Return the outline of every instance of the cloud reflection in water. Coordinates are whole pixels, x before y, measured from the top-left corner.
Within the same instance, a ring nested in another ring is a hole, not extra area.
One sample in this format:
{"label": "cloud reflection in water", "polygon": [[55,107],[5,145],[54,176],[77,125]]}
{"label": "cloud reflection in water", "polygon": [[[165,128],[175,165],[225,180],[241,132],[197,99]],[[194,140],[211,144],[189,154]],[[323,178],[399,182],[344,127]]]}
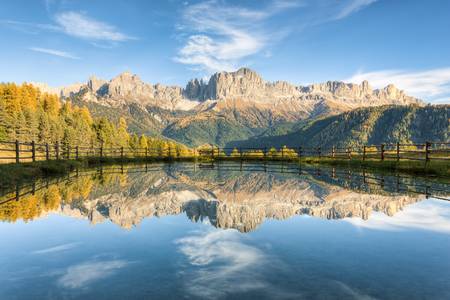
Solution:
{"label": "cloud reflection in water", "polygon": [[187,273],[180,274],[186,278],[185,284],[187,292],[196,297],[214,299],[226,297],[235,294],[250,292],[261,292],[273,298],[295,298],[299,296],[283,290],[279,287],[271,284],[263,275],[272,270],[283,273],[285,267],[283,263],[254,246],[246,243],[242,235],[236,230],[218,230],[211,229],[203,231],[198,231],[191,235],[176,241],[180,252],[185,255],[191,267]]}

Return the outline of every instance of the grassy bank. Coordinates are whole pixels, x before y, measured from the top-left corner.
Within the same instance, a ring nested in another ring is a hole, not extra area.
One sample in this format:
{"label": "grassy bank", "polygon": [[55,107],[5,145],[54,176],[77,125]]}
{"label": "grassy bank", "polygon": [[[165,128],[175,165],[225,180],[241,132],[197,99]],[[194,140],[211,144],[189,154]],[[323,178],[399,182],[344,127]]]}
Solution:
{"label": "grassy bank", "polygon": [[[10,164],[0,165],[0,188],[1,188],[38,178],[64,175],[77,168],[94,166],[99,165],[107,165],[125,163],[135,163],[173,161],[194,161],[194,157],[178,158],[150,158],[85,158],[81,160],[63,160],[41,161],[32,163]],[[304,164],[315,165],[322,165],[347,167],[359,169],[363,168],[381,172],[398,172],[418,176],[435,176],[450,181],[450,162],[444,161],[430,161],[426,163],[422,161],[410,161],[402,160],[398,162],[393,160],[378,161],[380,160],[369,160],[364,161],[357,159],[335,159],[311,157],[313,158],[303,157],[300,161],[296,158],[284,159],[284,161],[297,162]],[[214,160],[235,161],[239,162],[242,159],[235,157],[215,157]],[[244,161],[264,161],[264,158],[252,157],[243,158]],[[199,161],[212,161],[212,158],[204,158]],[[269,159],[275,161],[281,161],[281,159]]]}
{"label": "grassy bank", "polygon": [[444,161],[430,161],[426,163],[423,161],[401,160],[400,161],[388,160],[383,161],[377,160],[368,160],[364,161],[359,159],[354,159],[348,160],[344,159],[314,158],[303,158],[301,162],[309,164],[319,165],[340,166],[345,167],[370,169],[381,172],[396,172],[419,176],[435,176],[450,179],[450,162]]}
{"label": "grassy bank", "polygon": [[164,159],[158,158],[93,158],[84,158],[80,160],[56,160],[32,162],[20,163],[0,164],[0,188],[2,188],[14,185],[18,183],[25,182],[38,178],[49,177],[55,177],[67,174],[77,168],[88,167],[92,167],[98,165],[111,165],[125,163],[140,163],[180,161],[194,161],[194,158],[182,158],[178,159],[168,158]]}
{"label": "grassy bank", "polygon": [[61,160],[57,161],[43,161],[31,163],[25,163],[17,164],[13,163],[0,165],[0,188],[2,188],[38,178],[50,176],[60,176],[68,173],[78,167],[85,165],[83,162],[71,160],[70,161]]}
{"label": "grassy bank", "polygon": [[[337,158],[333,159],[324,157],[320,158],[316,157],[303,157],[299,160],[297,157],[286,158],[275,158],[265,159],[262,157],[258,157],[246,157],[242,159],[245,161],[282,161],[297,162],[303,164],[316,165],[339,166],[349,168],[355,168],[359,169],[363,168],[381,172],[397,172],[419,176],[435,176],[450,179],[450,161],[440,160],[431,160],[427,162],[415,160],[402,160],[398,161],[394,160],[364,160],[356,158],[349,159]],[[241,157],[223,157],[215,157],[214,160],[229,161],[240,161]]]}

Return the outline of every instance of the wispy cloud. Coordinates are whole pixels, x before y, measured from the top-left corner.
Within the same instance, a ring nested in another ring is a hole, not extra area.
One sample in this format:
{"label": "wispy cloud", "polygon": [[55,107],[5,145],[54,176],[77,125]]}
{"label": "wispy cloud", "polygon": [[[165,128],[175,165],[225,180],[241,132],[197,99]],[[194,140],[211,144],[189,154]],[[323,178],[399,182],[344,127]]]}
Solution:
{"label": "wispy cloud", "polygon": [[67,34],[72,36],[89,40],[100,41],[105,41],[120,42],[130,40],[135,38],[127,35],[119,31],[118,29],[111,25],[94,19],[89,17],[85,14],[77,12],[70,11],[60,13],[55,16],[55,20],[61,30]]}
{"label": "wispy cloud", "polygon": [[46,254],[59,252],[69,250],[77,246],[80,243],[69,243],[60,245],[52,247],[51,247],[44,249],[33,251],[32,254]]}
{"label": "wispy cloud", "polygon": [[378,0],[351,0],[347,2],[344,2],[342,6],[334,17],[335,20],[339,20],[347,17],[354,13],[355,13],[359,11],[365,7],[370,5],[376,2]]}
{"label": "wispy cloud", "polygon": [[174,59],[181,63],[191,65],[210,72],[235,69],[241,59],[260,52],[267,46],[269,42],[277,39],[277,34],[264,28],[263,24],[268,18],[281,11],[299,5],[298,1],[279,1],[263,10],[250,9],[243,7],[230,5],[212,0],[187,6],[183,12],[183,24],[178,27],[181,31],[188,31],[188,36],[185,44]]}
{"label": "wispy cloud", "polygon": [[0,24],[8,27],[18,31],[30,34],[36,34],[40,33],[44,31],[57,31],[60,29],[55,25],[50,24],[34,23],[26,22],[10,20],[0,20]]}
{"label": "wispy cloud", "polygon": [[0,20],[0,24],[10,27],[23,32],[34,34],[42,32],[59,32],[78,38],[88,40],[92,42],[102,42],[117,43],[137,39],[122,32],[113,25],[100,21],[88,16],[84,13],[72,11],[66,11],[55,14],[54,17],[54,23],[47,24],[24,22],[12,20]]}
{"label": "wispy cloud", "polygon": [[[225,1],[211,0],[185,6],[182,11],[182,22],[176,27],[185,35],[183,39],[184,43],[174,60],[181,63],[193,66],[194,68],[210,72],[232,70],[243,64],[243,60],[253,55],[268,53],[268,49],[289,34],[293,29],[298,30],[347,17],[376,1],[377,0],[353,0],[345,1],[339,5],[335,5],[334,1],[324,6],[318,5],[314,1],[274,0],[266,6],[259,9],[249,8],[229,4]],[[304,20],[298,20],[290,26],[286,26],[285,22],[271,22],[273,16],[299,8],[305,8],[304,12],[312,15],[305,16]],[[325,7],[328,15],[324,17],[321,11]]]}
{"label": "wispy cloud", "polygon": [[80,59],[80,58],[70,53],[63,51],[52,49],[36,47],[31,47],[28,49],[33,51],[47,54],[60,57],[72,59]]}
{"label": "wispy cloud", "polygon": [[383,70],[371,72],[359,72],[344,81],[358,83],[364,80],[366,80],[375,87],[380,88],[392,83],[404,90],[409,94],[430,101],[438,101],[442,103],[450,103],[450,68],[441,68],[422,71],[389,70]]}
{"label": "wispy cloud", "polygon": [[343,220],[361,228],[389,231],[395,231],[417,229],[450,234],[450,208],[447,203],[443,203],[437,200],[428,200],[409,206],[404,210],[391,217],[381,213],[374,213],[368,220],[364,220],[357,218],[348,218]]}
{"label": "wispy cloud", "polygon": [[[222,70],[230,70],[235,68],[235,63],[240,59],[244,57],[255,53],[262,49],[265,42],[262,35],[251,35],[249,30],[251,19],[255,22],[265,17],[262,12],[248,10],[243,8],[236,7],[222,6],[215,1],[210,1],[188,6],[183,14],[185,25],[180,28],[184,29],[188,28],[199,34],[193,34],[188,37],[186,43],[179,52],[175,60],[181,63],[196,66],[211,72]],[[232,14],[234,9],[237,14]]]}
{"label": "wispy cloud", "polygon": [[122,268],[123,268],[129,264],[127,261],[121,260],[95,260],[81,263],[76,265],[70,266],[58,280],[58,283],[62,286],[66,288],[72,288],[72,289],[85,287],[91,283],[98,280],[105,278],[112,275],[117,271]]}

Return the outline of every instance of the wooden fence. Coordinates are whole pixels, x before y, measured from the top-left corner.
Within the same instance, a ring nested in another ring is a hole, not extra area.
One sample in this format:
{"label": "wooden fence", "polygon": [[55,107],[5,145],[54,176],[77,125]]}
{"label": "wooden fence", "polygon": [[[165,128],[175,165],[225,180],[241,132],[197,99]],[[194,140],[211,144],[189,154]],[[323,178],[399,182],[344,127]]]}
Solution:
{"label": "wooden fence", "polygon": [[292,159],[309,158],[351,159],[370,160],[378,160],[382,161],[387,160],[421,160],[425,161],[436,160],[450,160],[450,143],[438,142],[427,142],[420,144],[404,144],[398,143],[392,144],[366,145],[355,147],[332,147],[328,148],[316,147],[301,147],[293,148],[283,147],[278,149],[266,147],[262,148],[221,148],[217,147],[205,148],[198,150],[199,156],[204,156],[216,159],[228,158],[247,159],[292,160]]}
{"label": "wooden fence", "polygon": [[61,160],[80,159],[89,157],[104,158],[151,158],[155,159],[176,158],[194,158],[248,160],[291,160],[309,157],[339,159],[384,160],[420,160],[424,161],[437,160],[445,161],[450,159],[450,143],[436,142],[427,142],[419,144],[402,144],[398,143],[392,144],[368,145],[342,148],[338,147],[324,148],[320,147],[310,148],[303,147],[291,148],[284,147],[280,148],[222,148],[214,146],[195,149],[186,149],[182,150],[168,147],[152,148],[99,147],[91,147],[79,145],[74,146],[60,143],[50,144],[42,144],[33,142],[21,142],[17,140],[13,142],[7,141],[0,141],[0,163],[11,163],[32,162],[46,160]]}
{"label": "wooden fence", "polygon": [[[274,174],[287,174],[312,177],[355,191],[376,193],[379,187],[381,191],[397,194],[400,193],[407,193],[424,194],[427,198],[431,197],[443,200],[449,201],[450,187],[445,184],[424,179],[411,181],[411,177],[402,175],[398,173],[390,175],[376,174],[364,171],[353,171],[349,169],[323,168],[303,168],[297,164],[292,164],[281,162],[274,162],[267,165],[258,163],[245,165],[238,167],[234,164],[228,164],[225,162],[223,166],[219,162],[215,167],[216,171],[223,170],[234,172],[268,172]],[[25,184],[17,184],[9,189],[0,189],[0,206],[11,201],[18,201],[29,194],[33,195],[40,190],[48,189],[50,185],[65,183],[70,184],[80,177],[92,176],[117,175],[155,172],[159,172],[164,169],[164,165],[153,164],[149,165],[134,167],[127,167],[123,165],[116,167],[112,166],[104,167],[101,166],[93,170],[89,170],[77,169],[63,177],[47,178],[29,183]],[[187,164],[176,167],[176,170],[183,172],[196,172],[196,164]]]}

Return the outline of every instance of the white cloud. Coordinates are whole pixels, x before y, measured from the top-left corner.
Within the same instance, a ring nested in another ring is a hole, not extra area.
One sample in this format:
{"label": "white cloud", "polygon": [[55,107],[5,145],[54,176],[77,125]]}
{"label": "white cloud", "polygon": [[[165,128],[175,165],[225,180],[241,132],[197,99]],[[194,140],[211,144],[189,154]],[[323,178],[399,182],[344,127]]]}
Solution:
{"label": "white cloud", "polygon": [[53,49],[36,47],[31,47],[28,49],[33,51],[47,54],[60,57],[74,59],[80,59],[80,58],[70,53],[63,51]]}
{"label": "white cloud", "polygon": [[277,2],[264,10],[255,10],[237,6],[225,5],[224,3],[216,1],[209,1],[191,5],[186,7],[183,12],[183,25],[178,26],[178,29],[185,31],[189,30],[189,35],[184,46],[180,50],[174,60],[184,64],[192,65],[209,72],[221,71],[224,70],[229,71],[235,69],[243,58],[256,54],[266,48],[270,40],[277,39],[276,35],[263,28],[264,21],[279,11],[299,5],[297,1],[283,1]]}
{"label": "white cloud", "polygon": [[404,90],[409,94],[424,99],[432,101],[435,99],[442,103],[450,103],[450,68],[431,69],[430,70],[413,72],[401,70],[384,70],[362,73],[357,73],[344,81],[358,83],[364,80],[368,80],[370,84],[375,87],[380,88],[392,83]]}
{"label": "white cloud", "polygon": [[72,249],[78,245],[78,243],[68,243],[66,244],[59,245],[57,246],[51,247],[44,249],[33,251],[32,254],[47,254],[52,253],[59,252]]}
{"label": "white cloud", "polygon": [[60,13],[55,16],[55,20],[61,30],[69,35],[89,40],[104,41],[120,42],[132,39],[134,38],[120,32],[113,26],[109,24],[95,20],[81,13],[70,11]]}
{"label": "white cloud", "polygon": [[[336,6],[334,1],[330,1],[325,5],[318,5],[316,1],[280,0],[274,0],[264,7],[257,9],[240,6],[230,5],[224,1],[210,0],[191,5],[186,5],[182,11],[182,23],[177,25],[177,29],[188,35],[184,37],[184,43],[174,60],[181,63],[193,66],[198,69],[210,72],[234,70],[243,64],[243,60],[253,55],[260,54],[267,58],[264,54],[270,52],[270,47],[282,39],[291,31],[295,30],[299,31],[308,27],[344,18],[375,2],[377,0],[355,0],[345,1]],[[303,9],[295,19],[270,22],[272,17],[283,12],[290,12],[298,7]],[[286,26],[286,22],[292,22],[291,26]]]}
{"label": "white cloud", "polygon": [[372,229],[376,230],[395,231],[417,229],[450,234],[450,205],[446,202],[438,200],[427,200],[409,206],[402,211],[391,217],[379,212],[373,213],[368,220],[363,220],[359,218],[346,218],[345,221],[354,225],[360,228]]}
{"label": "white cloud", "polygon": [[[255,291],[262,291],[271,298],[281,298],[288,297],[295,298],[293,294],[288,291],[284,291],[280,286],[273,286],[268,281],[263,278],[263,270],[270,273],[273,267],[283,268],[284,264],[273,257],[271,257],[256,247],[245,243],[240,233],[235,230],[217,230],[211,229],[205,232],[202,232],[177,240],[180,252],[185,255],[192,266],[191,271],[182,273],[186,279],[186,292],[197,298],[206,298],[210,299],[219,298],[230,297],[231,294]],[[276,270],[282,274],[284,270]]]}
{"label": "white cloud", "polygon": [[33,23],[9,20],[0,20],[0,24],[4,25],[29,34],[36,34],[44,31],[47,32],[61,32],[67,35],[91,41],[92,42],[103,42],[114,43],[137,39],[120,31],[114,26],[110,24],[96,20],[83,13],[71,11],[57,13],[54,17],[55,23],[49,24]]}
{"label": "white cloud", "polygon": [[344,3],[344,5],[338,12],[335,16],[334,18],[335,20],[339,20],[347,17],[354,13],[355,13],[359,11],[365,7],[370,5],[377,1],[378,0],[351,0],[346,3]]}
{"label": "white cloud", "polygon": [[76,265],[70,266],[58,280],[59,284],[66,288],[72,288],[72,289],[85,287],[91,283],[104,278],[110,276],[115,272],[120,269],[128,265],[128,262],[121,260],[104,260],[102,261],[89,261],[81,263]]}

